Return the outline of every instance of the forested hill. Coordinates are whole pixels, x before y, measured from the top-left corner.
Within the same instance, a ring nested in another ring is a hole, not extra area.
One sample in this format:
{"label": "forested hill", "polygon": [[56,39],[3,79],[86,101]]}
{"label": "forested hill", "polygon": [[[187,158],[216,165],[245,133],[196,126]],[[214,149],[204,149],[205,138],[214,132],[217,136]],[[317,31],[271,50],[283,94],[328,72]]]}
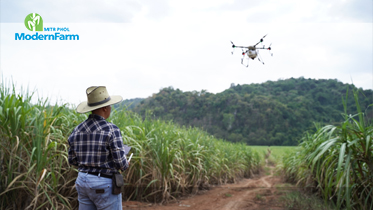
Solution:
{"label": "forested hill", "polygon": [[[244,142],[250,145],[296,145],[306,131],[314,128],[314,121],[322,124],[332,124],[343,121],[344,106],[342,98],[346,99],[346,92],[349,88],[347,114],[356,114],[356,106],[352,92],[353,85],[344,84],[336,80],[320,80],[300,78],[296,79],[292,78],[287,80],[269,81],[261,84],[239,85],[232,84],[230,88],[220,93],[214,94],[204,90],[200,91],[186,92],[170,87],[162,89],[156,94],[140,102],[133,110],[143,116],[154,117],[172,121],[181,125],[201,127],[216,137],[225,139],[234,142]],[[360,89],[359,100],[361,108],[365,110],[373,101],[373,95],[372,90],[364,90]],[[372,112],[368,112],[369,116],[372,116]]]}

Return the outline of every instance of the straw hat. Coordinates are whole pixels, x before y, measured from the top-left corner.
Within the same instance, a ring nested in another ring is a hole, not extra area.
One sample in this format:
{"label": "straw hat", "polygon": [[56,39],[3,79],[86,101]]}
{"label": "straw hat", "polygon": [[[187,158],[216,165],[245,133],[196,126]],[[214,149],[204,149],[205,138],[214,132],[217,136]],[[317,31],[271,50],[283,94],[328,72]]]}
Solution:
{"label": "straw hat", "polygon": [[124,99],[121,96],[117,95],[110,96],[107,91],[105,86],[93,86],[88,88],[87,88],[86,92],[87,96],[87,101],[85,101],[79,104],[76,109],[78,113],[84,113],[110,105],[112,105],[120,102]]}

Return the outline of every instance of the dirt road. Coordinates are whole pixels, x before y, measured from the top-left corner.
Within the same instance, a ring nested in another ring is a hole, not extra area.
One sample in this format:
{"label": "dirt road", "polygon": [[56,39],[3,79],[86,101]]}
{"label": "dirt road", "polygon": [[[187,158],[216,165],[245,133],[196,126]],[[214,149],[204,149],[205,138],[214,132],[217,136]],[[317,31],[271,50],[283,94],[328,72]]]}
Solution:
{"label": "dirt road", "polygon": [[123,209],[128,210],[247,210],[285,210],[280,201],[280,197],[284,195],[284,193],[288,192],[291,187],[291,185],[284,182],[280,176],[274,176],[274,166],[265,166],[265,172],[250,179],[244,179],[237,183],[233,184],[228,184],[215,187],[207,191],[201,192],[196,195],[191,195],[174,202],[163,205],[157,204],[149,204],[137,202],[123,202]]}

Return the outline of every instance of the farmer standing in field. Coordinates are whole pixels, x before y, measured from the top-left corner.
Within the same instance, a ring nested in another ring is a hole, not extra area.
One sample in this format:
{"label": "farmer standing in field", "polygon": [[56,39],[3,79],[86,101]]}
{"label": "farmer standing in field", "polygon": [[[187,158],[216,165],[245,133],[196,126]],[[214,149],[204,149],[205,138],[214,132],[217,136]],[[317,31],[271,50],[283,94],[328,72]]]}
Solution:
{"label": "farmer standing in field", "polygon": [[[126,156],[125,146],[123,142],[120,130],[117,126],[112,123],[106,121],[111,112],[111,105],[121,102],[122,96],[110,96],[104,86],[94,86],[88,88],[86,91],[88,101],[80,103],[76,109],[78,113],[92,112],[87,119],[76,127],[68,138],[69,147],[68,156],[68,160],[70,164],[78,167],[78,176],[75,183],[78,194],[79,210],[104,209],[117,210],[122,209],[122,202],[121,189],[114,186],[115,177],[121,176],[118,170],[126,170],[129,166]],[[123,184],[123,178],[117,178],[118,185]],[[116,193],[112,190],[116,188]]]}

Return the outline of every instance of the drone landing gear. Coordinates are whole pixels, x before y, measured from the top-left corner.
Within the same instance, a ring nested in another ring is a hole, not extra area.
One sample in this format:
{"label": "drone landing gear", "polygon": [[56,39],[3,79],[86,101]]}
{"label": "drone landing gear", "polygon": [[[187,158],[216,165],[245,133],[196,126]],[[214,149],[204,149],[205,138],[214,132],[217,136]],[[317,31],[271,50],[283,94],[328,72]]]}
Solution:
{"label": "drone landing gear", "polygon": [[241,64],[245,66],[246,67],[250,66],[249,65],[249,62],[247,62],[247,65],[244,65],[243,62],[244,58],[241,59]]}
{"label": "drone landing gear", "polygon": [[258,58],[259,62],[261,62],[264,66],[264,62],[261,61],[260,58]]}
{"label": "drone landing gear", "polygon": [[[250,66],[249,65],[249,63],[250,59],[254,60],[256,58],[252,58],[248,57],[246,58],[247,62],[247,65],[244,64],[245,57],[246,53],[244,52],[242,53],[243,57],[241,59],[241,64],[245,66],[246,67]],[[262,60],[260,54],[258,54],[258,58],[257,56],[259,63],[260,61],[263,65],[265,64]]]}
{"label": "drone landing gear", "polygon": [[262,63],[264,66],[264,63],[261,58],[260,54],[258,54],[258,61]]}
{"label": "drone landing gear", "polygon": [[243,62],[245,58],[245,55],[247,52],[248,51],[244,52],[242,49],[242,53],[243,57],[241,59],[241,64],[247,67],[249,66],[249,60],[247,61],[247,65],[244,65]]}

